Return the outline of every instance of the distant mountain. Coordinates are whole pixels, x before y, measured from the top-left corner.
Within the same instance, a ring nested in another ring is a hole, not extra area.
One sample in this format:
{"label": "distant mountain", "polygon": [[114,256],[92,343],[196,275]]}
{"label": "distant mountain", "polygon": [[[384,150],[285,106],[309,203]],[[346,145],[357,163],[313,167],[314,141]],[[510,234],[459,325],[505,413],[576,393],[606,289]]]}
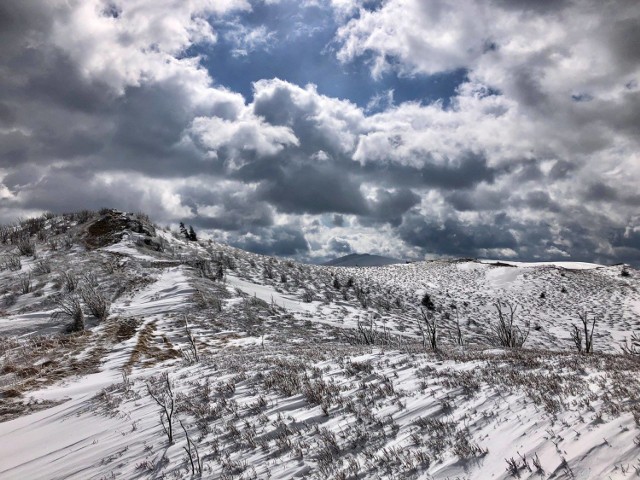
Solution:
{"label": "distant mountain", "polygon": [[366,254],[360,254],[354,253],[328,261],[322,264],[326,266],[342,266],[346,267],[361,266],[381,266],[404,263],[404,261],[393,258],[376,255]]}

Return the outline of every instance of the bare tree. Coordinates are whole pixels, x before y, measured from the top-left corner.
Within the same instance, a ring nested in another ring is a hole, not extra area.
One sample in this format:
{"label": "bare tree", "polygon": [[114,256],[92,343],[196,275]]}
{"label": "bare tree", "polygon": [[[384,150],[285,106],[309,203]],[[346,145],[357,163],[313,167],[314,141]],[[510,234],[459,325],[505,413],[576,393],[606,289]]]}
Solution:
{"label": "bare tree", "polygon": [[[576,324],[572,325],[571,338],[580,354],[583,352],[587,354],[593,353],[593,335],[597,318],[594,316],[590,326],[589,323],[588,314],[586,310],[582,312],[577,312],[582,324],[582,331]],[[584,349],[583,345],[584,342]]]}
{"label": "bare tree", "polygon": [[421,307],[420,312],[424,325],[424,329],[421,322],[417,322],[420,329],[423,341],[423,345],[426,349],[428,344],[432,351],[437,351],[437,343],[438,339],[437,328],[437,320],[435,314],[430,309],[426,309]]}
{"label": "bare tree", "polygon": [[[498,316],[498,322],[492,326],[492,332],[494,340],[501,346],[509,348],[521,348],[527,340],[530,330],[530,325],[526,325],[527,328],[525,332],[515,324],[515,316],[517,309],[517,305],[512,305],[510,302],[498,300],[494,305],[496,308]],[[505,308],[509,310],[507,313]]]}
{"label": "bare tree", "polygon": [[148,393],[161,409],[160,416],[160,422],[167,437],[170,444],[173,444],[173,418],[175,410],[175,396],[173,392],[172,385],[168,373],[164,371],[161,375],[160,381],[156,386],[149,383],[146,384]]}
{"label": "bare tree", "polygon": [[55,302],[57,309],[52,315],[52,319],[56,320],[61,317],[71,318],[72,324],[70,328],[71,331],[84,331],[84,315],[80,299],[75,293],[57,298]]}

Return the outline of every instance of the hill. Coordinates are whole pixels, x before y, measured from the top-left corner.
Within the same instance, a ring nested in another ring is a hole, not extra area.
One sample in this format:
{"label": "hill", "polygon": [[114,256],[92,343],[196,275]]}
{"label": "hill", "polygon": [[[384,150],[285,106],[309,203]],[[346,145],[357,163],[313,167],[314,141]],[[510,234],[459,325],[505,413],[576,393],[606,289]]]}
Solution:
{"label": "hill", "polygon": [[[640,271],[623,266],[442,260],[366,268],[305,265],[285,259],[257,255],[215,242],[186,240],[180,233],[156,226],[144,215],[107,210],[40,217],[0,228],[0,444],[0,479],[90,478],[341,478],[496,478],[631,478],[640,468],[640,346],[628,340],[640,331]],[[593,353],[578,353],[572,335],[586,312],[589,326],[594,318]],[[500,319],[496,305],[501,308],[503,324],[524,345],[507,348],[499,343]],[[431,348],[431,327],[436,334],[436,349]]]}
{"label": "hill", "polygon": [[388,257],[369,254],[358,254],[354,253],[328,261],[322,264],[326,266],[335,266],[354,267],[359,266],[363,267],[378,266],[382,266],[405,263],[404,261]]}

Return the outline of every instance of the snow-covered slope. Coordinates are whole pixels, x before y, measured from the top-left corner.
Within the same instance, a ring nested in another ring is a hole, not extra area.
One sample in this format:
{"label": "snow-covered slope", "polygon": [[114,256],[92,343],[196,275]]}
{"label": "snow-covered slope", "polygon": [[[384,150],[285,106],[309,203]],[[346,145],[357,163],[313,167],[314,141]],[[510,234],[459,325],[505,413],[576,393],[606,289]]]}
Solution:
{"label": "snow-covered slope", "polygon": [[[154,227],[142,216],[103,211],[103,216],[89,213],[47,218],[30,233],[37,255],[16,256],[19,238],[0,245],[0,319],[0,479],[90,478],[426,478],[494,479],[513,478],[633,478],[640,469],[640,363],[637,356],[620,354],[620,342],[640,329],[639,272],[626,268],[570,264],[524,264],[483,261],[434,261],[362,269],[307,265],[248,253],[225,245],[185,241],[177,234]],[[503,349],[494,344],[497,301],[517,307],[514,322],[530,334],[523,348]],[[569,328],[585,312],[596,321],[593,355],[575,354]],[[437,319],[439,350],[424,349],[419,326],[424,323],[417,309],[426,293],[431,302],[429,317]],[[59,313],[62,299],[79,298],[87,320],[84,332],[66,333],[70,319]],[[109,301],[108,315],[100,321],[90,312],[91,292]],[[170,423],[162,407],[172,411]],[[172,443],[166,433],[171,424]]]}

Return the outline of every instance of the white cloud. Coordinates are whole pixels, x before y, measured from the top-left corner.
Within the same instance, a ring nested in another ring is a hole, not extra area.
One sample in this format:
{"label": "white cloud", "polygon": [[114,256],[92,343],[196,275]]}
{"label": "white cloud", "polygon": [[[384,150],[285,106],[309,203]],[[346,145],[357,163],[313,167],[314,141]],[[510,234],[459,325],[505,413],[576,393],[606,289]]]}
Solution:
{"label": "white cloud", "polygon": [[298,145],[299,141],[289,127],[272,126],[249,114],[234,121],[229,121],[216,117],[199,117],[194,119],[190,132],[197,137],[203,145],[213,152],[223,147],[233,149],[241,157],[243,151],[254,151],[260,155],[275,155],[288,145]]}
{"label": "white cloud", "polygon": [[277,41],[276,32],[270,31],[263,25],[253,28],[245,26],[237,20],[226,23],[230,28],[225,34],[227,38],[234,46],[232,51],[232,55],[238,57],[246,56],[255,51],[260,50],[268,51],[271,45]]}
{"label": "white cloud", "polygon": [[54,0],[47,4],[54,21],[51,34],[46,40],[65,52],[89,79],[99,79],[110,86],[120,95],[127,86],[137,86],[149,81],[159,81],[183,72],[192,77],[199,66],[192,59],[179,57],[187,48],[196,43],[215,43],[217,36],[206,19],[207,15],[223,15],[233,11],[251,9],[247,0],[81,0],[64,1]]}

